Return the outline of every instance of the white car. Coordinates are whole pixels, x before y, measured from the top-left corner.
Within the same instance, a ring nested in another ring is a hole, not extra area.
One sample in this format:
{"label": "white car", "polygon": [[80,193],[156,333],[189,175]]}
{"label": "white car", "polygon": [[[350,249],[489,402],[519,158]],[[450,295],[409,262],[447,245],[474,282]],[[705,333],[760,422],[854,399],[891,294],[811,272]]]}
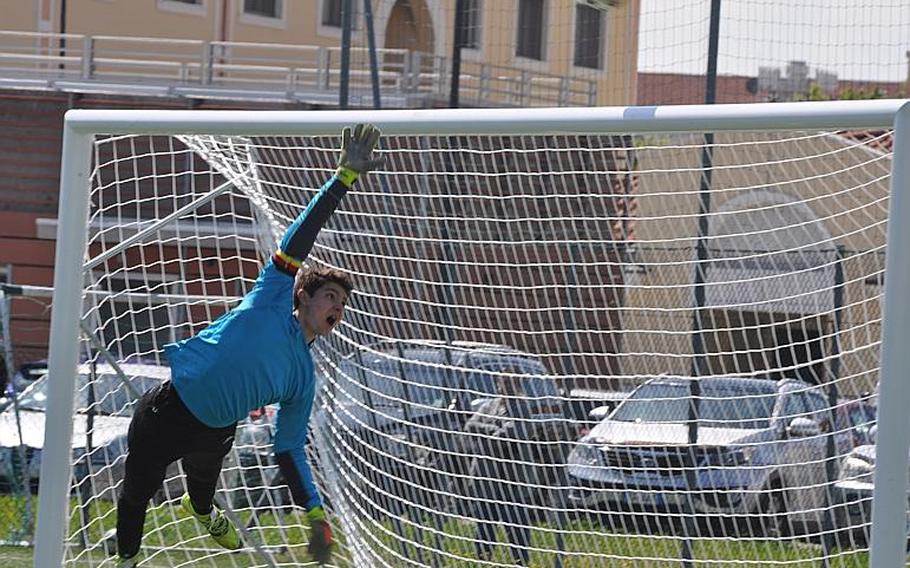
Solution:
{"label": "white car", "polygon": [[[820,523],[825,503],[827,432],[831,431],[824,392],[805,383],[788,379],[777,381],[750,378],[712,377],[699,379],[700,397],[697,445],[689,445],[690,377],[659,377],[642,384],[607,417],[580,440],[568,459],[569,500],[577,507],[587,509],[663,511],[692,509],[703,517],[730,517],[746,521],[765,536],[789,534],[797,523]],[[835,455],[844,455],[852,445],[849,431],[838,426],[835,437]]]}
{"label": "white car", "polygon": [[[81,364],[78,369],[73,421],[74,425],[72,442],[74,466],[74,476],[78,480],[93,476],[92,490],[98,495],[114,485],[121,478],[127,446],[126,437],[136,396],[168,379],[170,375],[170,368],[152,365],[124,364],[120,366],[124,374],[123,378],[108,364]],[[45,435],[45,419],[48,379],[46,374],[32,383],[18,397],[16,403],[8,405],[0,414],[0,491],[24,490],[27,484],[30,490],[36,491],[40,467],[40,461]],[[123,384],[124,377],[134,387],[130,390]]]}
{"label": "white car", "polygon": [[[872,443],[855,447],[841,462],[838,479],[834,486],[833,495],[836,506],[835,525],[841,537],[840,546],[866,546],[870,541],[870,536],[872,517],[872,504],[874,489],[874,473],[876,460],[875,431],[873,427],[869,438]],[[908,495],[907,530],[910,544],[910,493]]]}

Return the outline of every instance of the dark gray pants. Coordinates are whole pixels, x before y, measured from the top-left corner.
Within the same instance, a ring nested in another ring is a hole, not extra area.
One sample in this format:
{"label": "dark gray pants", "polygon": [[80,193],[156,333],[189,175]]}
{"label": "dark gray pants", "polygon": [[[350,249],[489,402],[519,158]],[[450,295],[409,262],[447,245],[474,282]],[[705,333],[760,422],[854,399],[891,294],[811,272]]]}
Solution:
{"label": "dark gray pants", "polygon": [[496,525],[501,522],[504,527],[514,561],[523,566],[528,566],[530,560],[531,520],[526,508],[517,505],[501,504],[490,501],[481,500],[475,506],[477,535],[476,549],[479,558],[489,559],[496,541]]}
{"label": "dark gray pants", "polygon": [[135,407],[128,434],[128,452],[125,468],[125,476],[117,506],[117,531],[118,551],[121,557],[129,558],[137,554],[140,547],[148,502],[160,488],[165,477],[167,466],[181,458],[187,478],[187,488],[194,507],[199,512],[210,511],[223,460],[232,447],[236,425],[220,428],[208,427],[193,416],[180,399],[172,384],[168,381],[145,393]]}

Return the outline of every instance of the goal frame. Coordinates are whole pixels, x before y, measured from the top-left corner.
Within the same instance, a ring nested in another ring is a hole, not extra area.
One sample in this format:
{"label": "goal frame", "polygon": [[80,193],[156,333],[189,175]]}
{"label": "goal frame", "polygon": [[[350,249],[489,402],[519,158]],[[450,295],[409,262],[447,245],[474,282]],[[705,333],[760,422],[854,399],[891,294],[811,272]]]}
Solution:
{"label": "goal frame", "polygon": [[[692,105],[649,107],[347,111],[195,111],[173,110],[69,110],[64,120],[53,303],[51,318],[48,371],[50,375],[44,447],[41,464],[34,567],[62,565],[66,526],[71,470],[71,440],[73,431],[74,379],[77,370],[83,270],[93,262],[85,257],[93,135],[147,134],[288,135],[336,135],[344,125],[370,121],[388,135],[501,135],[596,134],[794,130],[827,130],[894,128],[894,139],[887,235],[888,243],[910,243],[910,136],[910,102],[903,100],[873,100],[727,105]],[[910,286],[910,247],[887,247],[882,337],[879,410],[872,531],[871,566],[904,566],[905,554],[906,500],[887,497],[906,494],[910,451],[910,383],[901,374],[910,367],[910,349],[902,348],[902,338],[910,337],[910,303],[900,297]]]}

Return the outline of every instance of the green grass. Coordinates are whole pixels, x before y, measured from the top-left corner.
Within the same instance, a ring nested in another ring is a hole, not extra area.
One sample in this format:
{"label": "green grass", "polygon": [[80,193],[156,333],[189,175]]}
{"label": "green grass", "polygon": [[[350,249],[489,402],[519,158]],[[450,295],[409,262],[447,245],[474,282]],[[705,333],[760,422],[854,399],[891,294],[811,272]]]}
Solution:
{"label": "green grass", "polygon": [[[679,567],[679,542],[642,537],[613,536],[587,540],[584,548],[576,547],[575,554],[562,557],[565,568],[585,568],[604,565],[615,567]],[[695,564],[708,559],[714,560],[711,564],[700,564],[704,566],[718,566],[725,560],[736,561],[737,566],[764,566],[785,562],[788,567],[819,567],[820,548],[810,546],[789,546],[774,542],[747,544],[726,542],[699,542],[694,549]],[[472,565],[473,545],[446,537],[444,549],[454,556],[443,559],[442,567],[466,567]],[[32,549],[25,547],[0,547],[0,565],[4,568],[32,568]],[[250,555],[224,555],[220,558],[211,559],[199,565],[220,567],[262,565]],[[842,551],[842,555],[831,560],[830,566],[834,568],[858,568],[868,566],[868,554]],[[187,554],[177,554],[169,559],[159,556],[160,560],[152,559],[146,566],[158,568],[192,561]],[[532,566],[543,568],[554,566],[555,554],[535,552],[532,556]],[[97,566],[103,556],[90,555],[72,566],[79,567]],[[296,565],[292,556],[278,553],[275,558],[279,565]],[[507,564],[510,556],[503,546],[494,555],[495,560]],[[406,562],[389,554],[386,557],[390,566],[404,566]],[[537,532],[532,540],[533,546],[541,546],[548,539]],[[419,557],[412,552],[412,562],[419,563]],[[302,550],[297,550],[296,559],[304,558]],[[429,555],[425,554],[423,563],[429,563]],[[593,553],[589,555],[579,554],[586,551]],[[339,565],[350,565],[342,561]]]}
{"label": "green grass", "polygon": [[24,547],[0,547],[0,566],[7,568],[32,568],[32,549]]}
{"label": "green grass", "polygon": [[[678,537],[623,534],[606,534],[604,527],[585,521],[575,521],[568,528],[571,533],[564,540],[562,559],[564,568],[587,568],[591,566],[675,568],[680,567],[681,541]],[[448,568],[474,565],[474,524],[452,520],[441,527],[441,533],[436,532],[434,523],[428,519],[418,526],[386,522],[376,525],[365,519],[372,527],[363,544],[375,551],[391,566],[417,566],[431,563],[429,550],[445,550],[440,565]],[[784,563],[789,568],[813,568],[821,565],[822,547],[801,541],[748,541],[711,539],[696,541],[693,546],[693,565],[709,567],[723,565],[727,560],[741,567],[757,567]],[[144,543],[149,549],[172,546],[175,541],[198,547],[209,546],[208,538],[194,521],[180,517],[175,507],[165,504],[150,508],[145,526],[157,528],[147,533]],[[259,520],[264,529],[254,531],[261,544],[279,546],[286,540],[293,544],[289,553],[276,553],[275,560],[282,566],[297,566],[305,557],[305,533],[298,518],[263,515]],[[153,555],[146,566],[157,568],[179,564],[198,565],[217,568],[263,565],[253,554],[223,552],[203,562],[192,562],[202,553],[171,549],[168,555]],[[557,559],[557,532],[538,525],[532,536],[532,566],[551,568]],[[116,524],[113,503],[106,501],[95,501],[90,510],[91,523],[85,528],[88,543],[98,543],[105,532]],[[32,549],[28,547],[0,546],[0,568],[32,568]],[[830,568],[858,568],[868,566],[868,554],[842,549],[829,563]],[[72,549],[79,559],[73,566],[80,568],[97,565],[107,556],[100,546],[86,550]],[[17,510],[21,503],[8,496],[0,496],[0,511]],[[504,563],[511,561],[508,546],[496,546],[494,560]],[[74,502],[68,530],[74,535],[80,526],[79,515]],[[499,542],[506,543],[505,535],[499,530]],[[250,516],[241,513],[241,520],[246,522]],[[342,559],[339,566],[352,565]],[[291,527],[282,532],[278,525]]]}
{"label": "green grass", "polygon": [[[589,568],[593,566],[667,568],[680,568],[681,541],[680,537],[619,534],[605,534],[602,527],[585,522],[574,522],[568,528],[573,534],[565,537],[562,565],[566,568]],[[693,564],[712,567],[724,565],[724,561],[735,561],[737,566],[763,567],[776,563],[786,563],[787,567],[814,568],[821,565],[822,547],[801,541],[743,541],[731,539],[696,540],[693,547]],[[474,555],[474,526],[466,521],[444,525],[444,534],[437,543],[432,531],[424,530],[422,540],[412,528],[401,531],[405,540],[415,543],[421,542],[429,549],[441,549],[450,554],[441,564],[447,567],[471,566]],[[556,532],[540,526],[532,532],[532,548],[541,549],[531,553],[531,566],[543,568],[554,567],[557,556]],[[390,566],[404,566],[400,543],[391,524],[387,524],[371,533],[374,550],[382,548],[397,552],[399,557],[388,552],[382,556]],[[868,566],[868,555],[864,552],[841,550],[838,557],[828,563],[831,568],[859,568]],[[508,565],[511,560],[505,534],[500,529],[497,540],[503,544],[496,547],[493,560]],[[405,548],[408,558],[419,564],[419,554],[417,545],[410,545]]]}

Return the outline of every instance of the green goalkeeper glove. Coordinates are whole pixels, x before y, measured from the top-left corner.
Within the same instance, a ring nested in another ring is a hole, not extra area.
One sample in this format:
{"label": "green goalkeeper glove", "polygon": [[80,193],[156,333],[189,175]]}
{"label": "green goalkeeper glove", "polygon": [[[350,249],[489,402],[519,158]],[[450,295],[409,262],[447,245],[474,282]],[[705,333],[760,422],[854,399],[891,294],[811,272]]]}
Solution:
{"label": "green goalkeeper glove", "polygon": [[329,562],[333,553],[334,545],[332,530],[330,524],[327,522],[324,510],[320,505],[311,509],[306,513],[306,517],[310,525],[310,536],[308,546],[308,551],[311,557],[322,566]]}
{"label": "green goalkeeper glove", "polygon": [[353,129],[345,127],[342,133],[342,149],[336,174],[339,180],[347,187],[351,187],[358,177],[380,166],[383,162],[382,157],[373,158],[373,153],[378,143],[381,133],[379,129],[369,124],[357,124]]}

